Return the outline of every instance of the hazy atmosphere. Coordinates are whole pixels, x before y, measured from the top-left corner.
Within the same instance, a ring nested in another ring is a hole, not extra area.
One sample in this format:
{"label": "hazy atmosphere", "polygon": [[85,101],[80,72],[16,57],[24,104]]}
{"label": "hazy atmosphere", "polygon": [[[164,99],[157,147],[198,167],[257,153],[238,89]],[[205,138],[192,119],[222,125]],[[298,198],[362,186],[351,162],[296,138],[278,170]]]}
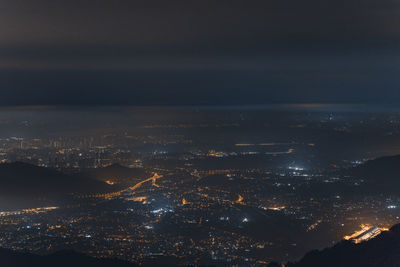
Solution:
{"label": "hazy atmosphere", "polygon": [[65,104],[69,105],[84,104],[182,105],[199,104],[251,104],[321,102],[327,103],[394,102],[400,100],[398,87],[400,27],[400,2],[394,0],[300,1],[207,1],[107,1],[43,1],[4,0],[0,4],[0,104],[5,105]]}
{"label": "hazy atmosphere", "polygon": [[127,0],[0,0],[0,267],[144,267],[167,266],[366,267],[394,267],[400,265],[400,0],[262,0],[145,1]]}

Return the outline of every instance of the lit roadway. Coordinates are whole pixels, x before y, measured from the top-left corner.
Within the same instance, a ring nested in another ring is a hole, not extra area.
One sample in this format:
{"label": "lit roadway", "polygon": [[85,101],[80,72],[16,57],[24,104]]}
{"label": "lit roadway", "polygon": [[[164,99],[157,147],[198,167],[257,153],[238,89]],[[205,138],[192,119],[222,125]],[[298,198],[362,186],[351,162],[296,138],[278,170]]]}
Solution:
{"label": "lit roadway", "polygon": [[[163,176],[156,173],[154,173],[152,177],[146,179],[130,187],[116,192],[106,193],[95,194],[87,195],[82,195],[78,197],[81,198],[91,198],[95,197],[109,199],[120,196],[123,193],[129,190],[134,191],[140,187],[142,186],[142,184],[152,181],[152,185],[158,187],[160,186],[156,184],[156,180],[162,178]],[[132,194],[134,193],[133,191]]]}
{"label": "lit roadway", "polygon": [[128,187],[130,188],[123,190],[125,191],[129,190],[133,191],[140,187],[143,184],[147,182],[152,181],[152,185],[158,187],[160,187],[156,184],[156,180],[162,178],[163,176],[156,173],[155,172],[153,176],[138,183],[131,187]]}

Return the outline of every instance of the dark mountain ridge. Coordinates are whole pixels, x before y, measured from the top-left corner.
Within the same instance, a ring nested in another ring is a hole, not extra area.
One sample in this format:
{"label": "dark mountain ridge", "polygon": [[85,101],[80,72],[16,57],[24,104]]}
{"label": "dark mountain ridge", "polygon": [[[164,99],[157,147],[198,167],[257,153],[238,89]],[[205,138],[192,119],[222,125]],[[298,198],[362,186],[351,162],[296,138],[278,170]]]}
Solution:
{"label": "dark mountain ridge", "polygon": [[81,173],[68,174],[49,168],[41,167],[21,162],[8,163],[0,164],[0,209],[10,210],[11,209],[28,208],[46,205],[56,205],[70,201],[72,196],[78,194],[82,194],[105,193],[117,191],[130,186],[145,178],[149,177],[150,173],[141,168],[130,168],[115,164],[104,168],[90,169],[83,170]]}
{"label": "dark mountain ridge", "polygon": [[68,175],[50,168],[40,167],[25,163],[19,162],[10,163],[0,164],[0,193],[3,195],[30,195],[34,196],[47,195],[52,195],[72,193],[95,192],[110,191],[112,187],[103,182],[80,175]]}
{"label": "dark mountain ridge", "polygon": [[370,160],[356,167],[348,169],[343,171],[344,174],[354,178],[364,179],[364,183],[360,188],[368,191],[380,193],[393,193],[400,194],[400,155],[395,156],[388,156]]}
{"label": "dark mountain ridge", "polygon": [[328,267],[351,267],[385,267],[400,266],[400,223],[390,228],[390,230],[383,232],[379,235],[371,240],[356,244],[346,240],[342,241],[331,248],[327,248],[321,251],[315,250],[308,253],[299,261],[295,263],[288,263],[286,267],[306,267],[313,266],[317,267],[321,266]]}
{"label": "dark mountain ridge", "polygon": [[19,162],[0,164],[0,210],[11,210],[47,206],[58,206],[63,204],[72,203],[75,195],[114,192],[125,187],[121,184],[108,184],[93,173],[102,173],[102,169],[97,169],[92,172],[72,174],[66,174],[50,168],[40,167],[25,163]]}

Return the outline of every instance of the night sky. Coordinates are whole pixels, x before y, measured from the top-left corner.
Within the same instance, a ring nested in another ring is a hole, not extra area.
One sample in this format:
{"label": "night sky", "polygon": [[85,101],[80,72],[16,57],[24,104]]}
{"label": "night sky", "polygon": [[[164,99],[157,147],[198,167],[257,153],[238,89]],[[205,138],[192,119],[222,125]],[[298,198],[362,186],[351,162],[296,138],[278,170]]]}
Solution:
{"label": "night sky", "polygon": [[129,1],[107,0],[80,1],[2,0],[0,4],[0,105],[117,104],[148,105],[249,104],[311,102],[346,103],[397,103],[400,98],[400,0],[281,0],[247,1],[227,0],[177,1],[161,0]]}

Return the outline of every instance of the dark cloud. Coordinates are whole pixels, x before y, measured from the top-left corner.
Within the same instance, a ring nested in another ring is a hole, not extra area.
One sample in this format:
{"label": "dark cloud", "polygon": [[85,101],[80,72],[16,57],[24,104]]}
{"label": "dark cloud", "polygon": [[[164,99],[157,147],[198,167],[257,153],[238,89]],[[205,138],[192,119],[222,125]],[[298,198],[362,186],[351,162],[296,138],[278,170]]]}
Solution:
{"label": "dark cloud", "polygon": [[343,39],[368,38],[373,37],[390,38],[399,34],[399,22],[398,15],[400,2],[392,0],[335,0],[319,1],[315,0],[301,1],[292,0],[282,1],[263,0],[241,1],[234,0],[226,1],[207,0],[201,1],[117,1],[102,0],[84,1],[44,1],[10,0],[1,2],[0,30],[3,43],[11,43],[94,44],[128,44],[146,49],[192,45],[196,47],[220,45],[225,46],[251,46],[256,41],[269,41],[310,38],[334,40],[338,38]]}
{"label": "dark cloud", "polygon": [[399,98],[397,90],[399,84],[397,76],[400,51],[400,2],[395,0],[299,1],[292,0],[282,1],[207,1],[115,1],[104,0],[82,1],[6,0],[0,2],[0,90],[1,104],[211,104],[289,102],[338,102],[393,101]]}

